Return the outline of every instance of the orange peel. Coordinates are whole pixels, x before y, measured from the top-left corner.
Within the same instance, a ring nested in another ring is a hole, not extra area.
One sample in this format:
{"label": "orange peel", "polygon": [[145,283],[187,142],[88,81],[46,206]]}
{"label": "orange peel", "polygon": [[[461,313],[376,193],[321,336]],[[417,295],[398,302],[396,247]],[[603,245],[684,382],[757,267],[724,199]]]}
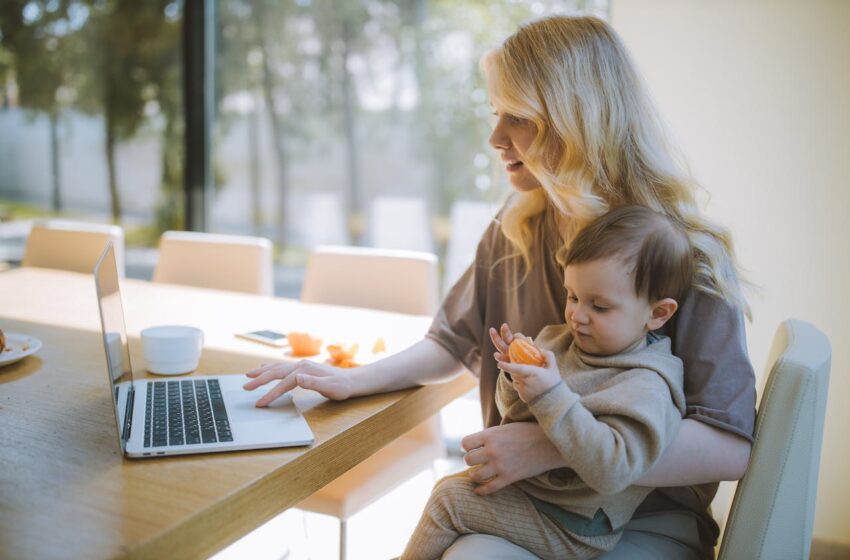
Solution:
{"label": "orange peel", "polygon": [[291,355],[299,357],[313,356],[319,354],[321,350],[322,339],[315,337],[303,332],[291,332],[286,335],[291,349]]}

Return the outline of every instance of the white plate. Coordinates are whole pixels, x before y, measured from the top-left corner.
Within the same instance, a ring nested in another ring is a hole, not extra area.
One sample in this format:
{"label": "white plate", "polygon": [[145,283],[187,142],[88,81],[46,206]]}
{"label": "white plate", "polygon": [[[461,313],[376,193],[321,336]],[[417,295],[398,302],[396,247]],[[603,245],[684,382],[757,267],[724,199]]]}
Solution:
{"label": "white plate", "polygon": [[42,342],[37,338],[26,335],[4,331],[6,339],[6,347],[3,352],[0,352],[0,366],[11,364],[37,352],[42,346]]}

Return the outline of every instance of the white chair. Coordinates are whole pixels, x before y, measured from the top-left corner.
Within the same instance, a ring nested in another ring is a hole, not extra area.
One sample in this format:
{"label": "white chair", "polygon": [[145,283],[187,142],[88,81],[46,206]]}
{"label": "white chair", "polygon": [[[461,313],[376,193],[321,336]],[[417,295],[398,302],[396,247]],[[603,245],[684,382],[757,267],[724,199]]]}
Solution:
{"label": "white chair", "polygon": [[301,297],[303,302],[332,304],[377,309],[411,314],[432,315],[438,307],[437,257],[431,253],[343,246],[319,246],[312,251],[309,257]]}
{"label": "white chair", "polygon": [[[720,546],[719,560],[797,560],[809,557],[831,361],[831,349],[827,337],[811,324],[790,318],[781,324],[775,336],[768,361],[769,369],[758,409],[754,443],[747,472],[737,487]],[[467,558],[490,558],[502,560],[530,560],[537,557],[505,540],[487,535],[469,535],[461,538],[443,555],[443,560],[463,560]],[[624,558],[615,551],[600,558]]]}
{"label": "white chair", "polygon": [[47,268],[86,273],[92,273],[96,263],[109,241],[113,241],[116,251],[116,258],[119,275],[123,277],[125,269],[124,260],[124,231],[120,226],[67,220],[48,220],[34,224],[27,239],[21,266]]}
{"label": "white chair", "polygon": [[[437,307],[437,260],[433,254],[359,248],[326,246],[316,248],[309,257],[301,300],[307,302],[354,306],[414,314],[433,314]],[[300,503],[298,508],[335,517],[340,520],[340,559],[346,557],[346,525],[349,518],[418,473],[433,468],[433,461],[446,455],[437,414],[430,419],[388,445]]]}
{"label": "white chair", "polygon": [[831,360],[830,344],[826,336],[811,324],[790,318],[782,323],[775,336],[770,354],[771,367],[762,393],[755,430],[755,440],[747,473],[738,484],[726,525],[719,554],[720,560],[741,558],[771,560],[808,558],[811,545]]}
{"label": "white chair", "polygon": [[153,282],[168,283],[270,296],[273,295],[272,243],[267,238],[180,231],[167,231],[160,237],[159,256],[153,275]]}

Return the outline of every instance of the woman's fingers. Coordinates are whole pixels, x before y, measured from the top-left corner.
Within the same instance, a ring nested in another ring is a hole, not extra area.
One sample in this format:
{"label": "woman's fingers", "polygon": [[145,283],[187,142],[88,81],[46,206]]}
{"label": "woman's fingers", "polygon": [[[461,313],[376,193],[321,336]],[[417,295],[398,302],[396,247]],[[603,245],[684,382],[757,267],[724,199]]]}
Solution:
{"label": "woman's fingers", "polygon": [[471,450],[465,453],[463,459],[467,466],[473,467],[477,465],[481,465],[487,463],[487,458],[486,453],[483,447],[479,447]]}
{"label": "woman's fingers", "polygon": [[262,367],[245,374],[253,379],[243,384],[243,388],[247,390],[253,390],[276,379],[282,379],[290,373],[294,367],[284,364],[277,364],[270,366]]}
{"label": "woman's fingers", "polygon": [[262,397],[256,401],[255,406],[259,408],[267,406],[279,397],[291,390],[295,387],[295,376],[288,376],[281,381],[273,388]]}
{"label": "woman's fingers", "polygon": [[468,452],[483,447],[485,442],[484,431],[480,431],[482,432],[477,432],[464,437],[461,441],[462,448]]}
{"label": "woman's fingers", "polygon": [[258,376],[272,368],[280,364],[276,363],[270,364],[264,363],[257,368],[246,373],[245,375],[249,377],[254,378]]}
{"label": "woman's fingers", "polygon": [[471,480],[477,484],[483,484],[488,482],[497,476],[496,470],[486,464],[478,465],[468,469],[467,473]]}
{"label": "woman's fingers", "polygon": [[337,400],[343,400],[351,397],[351,389],[347,379],[341,379],[335,375],[317,376],[299,373],[294,376],[297,386],[318,392],[328,399]]}
{"label": "woman's fingers", "polygon": [[484,496],[502,489],[511,483],[511,482],[503,477],[495,476],[482,484],[477,485],[473,490],[477,495]]}

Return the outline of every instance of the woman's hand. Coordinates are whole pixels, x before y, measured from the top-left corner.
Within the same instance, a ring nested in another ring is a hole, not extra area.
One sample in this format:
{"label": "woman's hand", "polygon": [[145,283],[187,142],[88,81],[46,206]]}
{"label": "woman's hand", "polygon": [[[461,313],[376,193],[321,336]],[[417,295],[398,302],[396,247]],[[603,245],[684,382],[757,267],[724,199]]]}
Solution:
{"label": "woman's hand", "polygon": [[332,400],[343,400],[353,397],[399,390],[425,384],[443,382],[463,372],[463,365],[438,343],[426,338],[399,352],[372,363],[354,368],[337,368],[329,365],[305,360],[295,363],[290,362],[267,364],[247,373],[252,380],[242,386],[247,390],[253,390],[272,381],[280,380],[278,384],[256,402],[256,406],[263,407],[297,386],[315,391]]}
{"label": "woman's hand", "polygon": [[334,400],[344,400],[352,396],[351,370],[343,369],[307,360],[302,360],[296,363],[282,363],[266,364],[245,374],[253,380],[244,384],[243,388],[247,390],[253,390],[275,380],[281,381],[255,403],[256,407],[265,407],[279,397],[297,387],[317,391],[325,397]]}
{"label": "woman's hand", "polygon": [[561,382],[561,377],[554,354],[550,351],[545,350],[541,352],[547,361],[545,367],[513,363],[506,361],[499,361],[498,366],[510,375],[516,390],[523,402],[528,403]]}
{"label": "woman's hand", "polygon": [[538,424],[527,422],[517,422],[489,428],[466,437],[461,442],[464,449],[468,450],[463,459],[472,468],[469,475],[473,481],[479,484],[474,491],[479,495],[486,495],[499,490],[519,480],[538,475],[550,470],[566,466],[565,462]]}

